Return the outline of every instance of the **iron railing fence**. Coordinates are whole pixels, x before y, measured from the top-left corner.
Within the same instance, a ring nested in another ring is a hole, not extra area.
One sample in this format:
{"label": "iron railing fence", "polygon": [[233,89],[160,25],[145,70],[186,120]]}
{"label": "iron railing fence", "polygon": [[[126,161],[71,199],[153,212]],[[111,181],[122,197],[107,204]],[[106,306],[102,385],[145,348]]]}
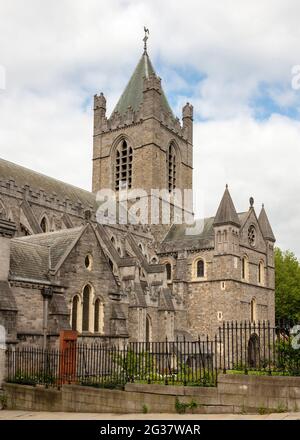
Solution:
{"label": "iron railing fence", "polygon": [[42,349],[37,347],[25,346],[7,350],[7,362],[8,368],[7,381],[32,385],[42,385],[59,387],[63,384],[77,384],[111,388],[122,386],[128,382],[168,384],[196,385],[203,386],[215,386],[217,381],[216,348],[216,342],[207,340],[193,342],[183,339],[182,341],[146,342],[133,342],[126,344],[112,346],[95,344],[90,345],[82,344],[72,344],[62,351],[53,349]]}
{"label": "iron railing fence", "polygon": [[120,343],[116,345],[102,344],[88,344],[70,343],[63,351],[29,346],[19,346],[7,350],[7,381],[35,385],[55,386],[59,387],[63,384],[78,384],[111,388],[122,386],[128,382],[208,386],[216,386],[218,372],[242,372],[249,374],[253,371],[263,374],[300,375],[300,333],[297,340],[297,332],[300,328],[289,323],[280,323],[272,328],[269,322],[228,322],[219,327],[218,332],[211,341],[208,337],[194,341],[183,339],[173,341]]}
{"label": "iron railing fence", "polygon": [[[228,322],[219,327],[218,335],[219,345],[219,350],[218,369],[223,371],[224,373],[229,370],[246,372],[255,371],[268,374],[296,375],[300,375],[300,326],[290,322],[278,322],[277,326],[272,326],[266,321],[260,322]],[[297,331],[299,334],[297,338]]]}

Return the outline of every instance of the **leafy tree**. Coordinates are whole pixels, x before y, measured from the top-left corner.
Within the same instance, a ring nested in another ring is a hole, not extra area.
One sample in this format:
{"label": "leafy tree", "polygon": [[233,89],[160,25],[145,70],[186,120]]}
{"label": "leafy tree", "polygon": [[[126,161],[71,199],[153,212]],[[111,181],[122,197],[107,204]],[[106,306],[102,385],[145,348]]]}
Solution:
{"label": "leafy tree", "polygon": [[300,321],[300,265],[295,255],[290,251],[282,252],[279,248],[275,248],[275,295],[276,319],[282,319]]}

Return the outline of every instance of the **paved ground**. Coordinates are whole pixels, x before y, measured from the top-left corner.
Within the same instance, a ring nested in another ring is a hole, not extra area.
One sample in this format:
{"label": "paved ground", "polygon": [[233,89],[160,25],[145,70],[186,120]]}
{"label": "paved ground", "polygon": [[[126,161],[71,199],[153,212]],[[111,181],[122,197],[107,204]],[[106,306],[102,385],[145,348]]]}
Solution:
{"label": "paved ground", "polygon": [[247,415],[233,414],[210,414],[206,415],[202,414],[188,414],[184,415],[170,414],[112,414],[86,413],[75,413],[53,412],[42,412],[10,411],[4,410],[0,412],[0,420],[181,420],[185,419],[194,420],[300,420],[300,412],[296,412],[277,413],[262,415],[251,414]]}

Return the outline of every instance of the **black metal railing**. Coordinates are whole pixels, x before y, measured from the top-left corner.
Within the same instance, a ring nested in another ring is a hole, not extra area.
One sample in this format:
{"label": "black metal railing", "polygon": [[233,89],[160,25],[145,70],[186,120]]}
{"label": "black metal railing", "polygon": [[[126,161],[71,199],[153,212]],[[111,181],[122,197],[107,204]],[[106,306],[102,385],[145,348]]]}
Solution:
{"label": "black metal railing", "polygon": [[146,383],[194,385],[205,386],[215,386],[217,378],[216,349],[216,342],[207,340],[193,342],[184,340],[180,341],[148,342],[135,342],[113,346],[93,344],[91,345],[75,344],[62,351],[50,349],[45,350],[35,347],[18,347],[7,351],[7,361],[8,368],[7,381],[32,385],[60,386],[67,383],[79,384],[98,387],[115,388],[121,386],[128,382]]}
{"label": "black metal railing", "polygon": [[22,346],[7,350],[7,381],[32,385],[59,386],[63,384],[79,384],[89,386],[112,388],[122,387],[129,382],[172,385],[216,386],[218,372],[244,373],[249,375],[253,372],[272,375],[300,375],[300,334],[297,341],[297,327],[285,323],[272,327],[269,322],[228,322],[221,325],[212,341],[208,337],[191,341],[185,339],[173,341],[120,343],[116,345],[106,344],[71,344],[63,351],[52,349],[44,350],[38,347]]}
{"label": "black metal railing", "polygon": [[300,375],[300,333],[297,341],[297,327],[294,323],[288,322],[280,322],[275,326],[271,326],[268,321],[254,323],[246,322],[235,322],[225,323],[219,328],[218,335],[219,344],[218,351],[219,357],[218,368],[225,373],[229,370],[234,371],[242,371],[247,374],[252,371],[264,373],[271,375],[279,374],[284,375]]}

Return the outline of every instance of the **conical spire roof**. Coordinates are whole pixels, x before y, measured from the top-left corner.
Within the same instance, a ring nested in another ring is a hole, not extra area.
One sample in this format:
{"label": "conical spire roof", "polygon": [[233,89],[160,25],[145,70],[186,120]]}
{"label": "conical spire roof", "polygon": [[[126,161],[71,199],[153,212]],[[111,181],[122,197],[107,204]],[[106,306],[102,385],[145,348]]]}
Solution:
{"label": "conical spire roof", "polygon": [[[144,77],[149,78],[150,75],[156,75],[155,71],[152,64],[147,52],[145,51],[142,56],[133,73],[113,112],[117,112],[121,114],[125,114],[130,106],[134,111],[138,111],[139,107],[143,100],[143,89]],[[171,108],[162,89],[161,94],[161,100],[162,106],[165,112],[173,114]]]}
{"label": "conical spire roof", "polygon": [[264,205],[262,205],[262,207],[258,220],[261,230],[265,239],[267,239],[271,241],[276,241],[275,237],[270,224],[265,210]]}
{"label": "conical spire roof", "polygon": [[225,224],[233,224],[237,226],[240,226],[240,222],[230,194],[228,188],[226,184],[226,188],[221,201],[214,220],[214,226]]}

